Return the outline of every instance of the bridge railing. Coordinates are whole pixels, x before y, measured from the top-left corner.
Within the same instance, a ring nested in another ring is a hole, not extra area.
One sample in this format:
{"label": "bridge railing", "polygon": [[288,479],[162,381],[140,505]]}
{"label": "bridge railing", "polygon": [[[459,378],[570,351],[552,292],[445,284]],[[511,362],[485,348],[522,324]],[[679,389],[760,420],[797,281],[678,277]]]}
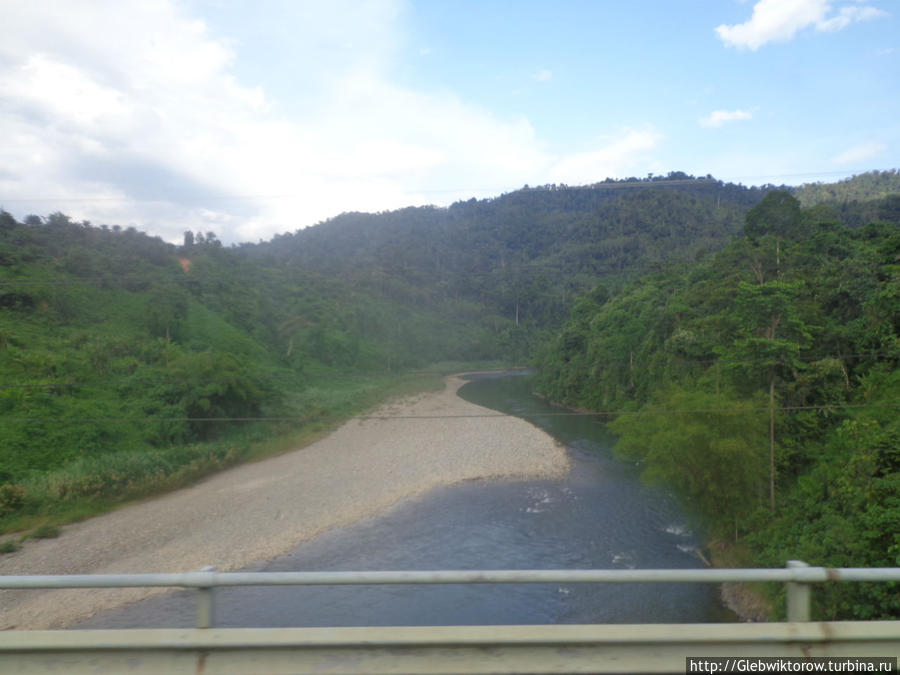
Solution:
{"label": "bridge railing", "polygon": [[881,582],[900,581],[900,568],[836,568],[814,567],[799,561],[789,561],[786,568],[708,569],[642,569],[539,570],[372,571],[290,572],[218,572],[211,566],[195,572],[177,573],[0,576],[0,589],[51,589],[151,587],[192,588],[198,591],[196,628],[208,628],[213,625],[214,613],[213,593],[216,588],[240,586],[391,585],[480,584],[528,584],[691,583],[777,582],[786,584],[788,622],[810,621],[810,585],[828,582]]}
{"label": "bridge railing", "polygon": [[[269,675],[330,672],[341,673],[684,673],[692,656],[735,664],[734,656],[774,659],[790,657],[807,661],[827,657],[849,663],[859,656],[880,657],[895,664],[900,648],[900,621],[809,622],[810,587],[827,582],[900,582],[900,568],[824,568],[793,561],[784,569],[391,571],[351,572],[221,572],[209,567],[197,572],[162,574],[0,576],[0,589],[48,589],[162,587],[196,589],[198,598],[196,629],[34,630],[0,630],[0,672],[57,673],[265,673]],[[215,589],[234,586],[434,584],[729,583],[738,582],[776,582],[787,584],[787,623],[537,625],[533,626],[454,626],[299,628],[213,628]]]}

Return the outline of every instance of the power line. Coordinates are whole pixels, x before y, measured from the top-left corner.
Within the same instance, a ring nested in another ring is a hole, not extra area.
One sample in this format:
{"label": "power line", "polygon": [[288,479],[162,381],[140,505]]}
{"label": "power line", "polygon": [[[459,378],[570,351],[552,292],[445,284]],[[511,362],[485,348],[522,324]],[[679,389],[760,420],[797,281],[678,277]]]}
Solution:
{"label": "power line", "polygon": [[[239,282],[233,274],[203,272],[200,276],[191,271],[183,276],[168,278],[147,276],[141,277],[131,277],[116,275],[107,277],[27,279],[0,280],[0,287],[49,286],[90,286],[123,287],[137,285],[197,285],[225,281]],[[601,279],[608,278],[608,273],[594,270],[596,260],[585,260],[582,265],[575,268],[572,263],[550,264],[525,261],[520,264],[509,262],[503,267],[498,266],[488,270],[464,270],[457,276],[434,276],[435,281],[456,281],[461,284],[472,278],[495,280],[505,273],[517,278],[553,273],[568,275],[575,273],[594,275]],[[337,280],[349,284],[369,279],[374,274],[394,280],[406,281],[417,276],[416,272],[431,272],[431,269],[414,268],[410,274],[399,274],[384,268],[372,267],[352,278]],[[790,264],[784,256],[779,270],[789,276],[791,272],[822,271],[822,264]],[[300,267],[288,265],[272,268],[266,271],[286,271],[315,276],[328,272],[328,267]],[[688,264],[689,261],[673,261],[667,264],[677,267],[672,274],[678,274],[678,265]],[[753,271],[749,265],[739,270],[748,273]],[[766,269],[775,269],[776,265],[771,263]],[[322,277],[327,281],[334,281],[333,277]],[[644,267],[651,267],[656,263],[647,263]],[[265,275],[253,274],[255,279]],[[172,274],[183,274],[172,269]],[[376,259],[376,263],[382,263],[386,261]],[[346,266],[354,264],[351,259]],[[642,271],[641,267],[633,271]]]}
{"label": "power line", "polygon": [[74,381],[62,381],[38,383],[12,384],[0,384],[0,390],[21,389],[83,388],[96,386],[107,387],[111,384],[128,385],[190,384],[201,384],[247,382],[256,383],[260,382],[279,381],[295,382],[304,376],[299,374],[294,376],[288,375],[280,375],[249,377],[219,378],[164,378],[130,379],[126,377],[116,378],[106,378],[102,380]]}
{"label": "power line", "polygon": [[[553,191],[565,191],[651,187],[706,184],[741,187],[732,182],[751,179],[772,179],[829,176],[848,176],[848,171],[811,171],[791,173],[746,175],[723,178],[700,176],[689,178],[667,179],[664,175],[649,179],[601,181],[584,185],[546,184],[526,187],[530,191],[544,190]],[[1,202],[96,202],[175,203],[174,199],[163,197],[140,197],[35,196],[31,197],[4,197]],[[509,193],[495,187],[460,187],[409,189],[410,193],[438,194],[499,192],[498,196],[503,196],[526,189],[524,185],[520,188],[511,188]],[[276,193],[222,194],[208,195],[205,199],[209,201],[241,201],[297,198],[299,193]],[[853,176],[863,175],[874,172],[887,173],[895,169],[874,169],[857,174],[849,172]]]}
{"label": "power line", "polygon": [[[763,174],[739,176],[732,176],[728,177],[727,181],[744,180],[754,178],[781,178],[802,177],[832,175],[847,175],[848,172],[844,171],[833,170],[831,171],[821,171],[794,173],[774,174]],[[887,173],[895,171],[895,169],[889,169],[881,170],[875,169],[870,171],[865,171],[858,174],[851,174],[854,176],[859,176],[874,172],[883,173]],[[720,179],[723,183],[726,179]]]}
{"label": "power line", "polygon": [[[506,196],[514,192],[525,191],[587,191],[599,189],[612,189],[642,187],[708,184],[717,185],[724,182],[714,178],[698,177],[693,179],[616,181],[573,186],[550,184],[517,188],[513,188],[508,192],[500,192],[498,196]],[[73,202],[81,203],[86,202],[173,203],[172,199],[162,198],[102,197],[25,197],[3,198],[2,202],[34,202],[38,203]],[[209,197],[209,201],[225,200],[232,201],[298,198],[298,193],[272,193],[268,194],[223,194]],[[449,193],[498,192],[498,188],[442,188],[438,189],[409,190],[413,193],[419,192],[429,194]],[[822,175],[817,173],[811,173],[807,175]],[[844,175],[847,172],[835,172]]]}
{"label": "power line", "polygon": [[[579,411],[512,414],[502,413],[479,413],[448,415],[364,415],[351,417],[349,421],[390,421],[488,419],[537,419],[551,417],[608,417],[689,414],[732,414],[766,412],[773,410],[782,412],[824,410],[900,408],[900,401],[880,404],[825,404],[821,405],[729,408],[708,408],[668,410],[658,409],[631,411]],[[151,422],[191,422],[214,423],[256,422],[288,422],[309,421],[309,417],[299,416],[219,417],[165,417],[127,416],[123,417],[2,417],[0,421],[11,422],[76,423]]]}
{"label": "power line", "polygon": [[373,415],[365,416],[357,416],[351,419],[388,421],[395,420],[489,418],[510,418],[533,419],[548,417],[608,417],[685,414],[708,414],[762,412],[773,410],[785,412],[809,410],[886,408],[900,408],[900,401],[881,404],[826,404],[806,406],[780,406],[772,408],[767,406],[734,408],[716,408],[676,409],[672,410],[660,409],[625,411],[585,411],[509,414],[491,414],[432,415],[384,416]]}
{"label": "power line", "polygon": [[[818,362],[833,359],[841,361],[850,359],[881,358],[889,359],[900,358],[900,352],[867,352],[855,354],[828,354],[820,356],[814,356],[799,357],[788,361],[781,359],[765,358],[731,359],[694,359],[682,358],[675,355],[671,356],[672,361],[655,364],[661,367],[671,364],[676,365],[738,365],[760,363],[764,363],[772,365],[789,365],[797,362],[814,364]],[[610,361],[603,364],[568,365],[557,370],[564,372],[575,370],[590,370],[610,367]],[[631,363],[624,359],[622,363]]]}
{"label": "power line", "polygon": [[[254,383],[277,382],[287,382],[303,384],[304,374],[243,376],[230,378],[192,378],[188,376],[181,378],[156,378],[108,377],[96,380],[65,380],[45,382],[15,383],[0,383],[0,390],[25,389],[85,388],[96,386],[107,388],[112,384],[141,386],[159,384],[198,384],[247,382]],[[783,365],[787,365],[786,361],[762,358],[750,359],[684,359],[672,357],[676,365],[694,364],[699,365],[737,365],[761,363]],[[864,352],[866,353],[830,355],[814,357],[810,356],[793,359],[792,362],[811,363],[831,359],[839,360],[873,358],[886,359],[900,358],[900,352]],[[591,370],[611,367],[615,362],[605,362],[577,366],[569,365],[557,370],[563,372],[582,370]],[[420,370],[391,375],[410,376],[427,375],[444,376],[447,372]],[[361,376],[377,377],[389,374],[373,372]]]}

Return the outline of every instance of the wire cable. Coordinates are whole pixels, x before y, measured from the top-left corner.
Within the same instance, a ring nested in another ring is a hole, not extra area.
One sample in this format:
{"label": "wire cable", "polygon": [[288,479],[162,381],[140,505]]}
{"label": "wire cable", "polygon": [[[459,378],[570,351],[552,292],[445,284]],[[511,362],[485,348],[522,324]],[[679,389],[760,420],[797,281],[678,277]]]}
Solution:
{"label": "wire cable", "polygon": [[[169,286],[173,285],[196,286],[208,283],[242,283],[243,279],[224,273],[193,275],[188,273],[182,276],[168,278],[162,277],[130,277],[118,275],[106,277],[34,279],[30,278],[0,280],[0,287],[81,286],[127,287],[142,286]],[[574,273],[597,277],[597,284],[609,280],[609,274],[588,266],[597,261],[593,259],[577,266],[571,263],[555,265],[526,262],[517,267],[512,264],[505,268],[496,267],[489,270],[467,270],[455,276],[436,276],[431,279],[434,283],[455,282],[462,286],[472,279],[515,282],[555,273],[569,277]],[[350,285],[372,281],[373,274],[384,280],[407,282],[422,277],[418,272],[430,274],[432,269],[418,269],[409,274],[399,274],[386,269],[371,268],[351,278],[339,280]],[[801,264],[792,264],[783,256],[779,271],[790,278],[791,273],[807,271],[820,272],[824,269],[821,263]],[[317,268],[290,269],[305,281],[313,277],[332,283],[336,281],[332,276],[325,276],[329,271],[327,267]],[[630,274],[647,271],[645,267],[651,267],[656,263],[649,263],[644,267],[636,267]],[[733,271],[742,272],[748,276],[754,270],[749,266]],[[878,267],[868,268],[872,276],[876,275]],[[776,264],[767,265],[766,271],[775,270]],[[672,265],[687,264],[687,261],[676,262]],[[284,268],[276,268],[279,272]]]}
{"label": "wire cable", "polygon": [[[141,386],[159,384],[194,384],[248,382],[254,383],[271,382],[289,382],[302,384],[303,374],[286,374],[282,375],[264,375],[245,377],[219,378],[134,378],[127,376],[116,378],[108,377],[96,380],[64,380],[48,382],[16,383],[0,383],[0,390],[71,388],[77,389],[95,386],[108,387],[112,384]],[[682,359],[675,356],[673,365],[721,365],[725,366],[764,363],[772,365],[789,365],[789,362],[762,358],[756,359],[725,360],[721,359]],[[790,363],[814,363],[830,359],[842,360],[872,358],[889,360],[900,357],[900,352],[865,352],[867,353],[830,355],[792,359]],[[606,362],[575,366],[569,365],[558,370],[564,372],[610,368],[613,363]],[[417,370],[394,374],[401,376],[444,376],[448,374],[444,371]],[[377,372],[366,376],[378,377]],[[382,373],[387,376],[392,374]]]}
{"label": "wire cable", "polygon": [[[705,184],[738,187],[745,187],[735,181],[754,179],[774,179],[831,176],[842,176],[855,177],[870,174],[894,173],[896,169],[873,169],[858,173],[837,170],[825,171],[811,171],[790,173],[731,176],[720,178],[705,176],[669,179],[662,175],[648,179],[599,181],[594,183],[579,185],[555,184],[530,185],[519,188],[511,188],[509,192],[500,192],[497,196],[507,196],[512,193],[543,190],[548,191],[565,191],[649,187],[657,187]],[[176,200],[162,197],[152,198],[148,197],[144,198],[124,196],[119,197],[57,196],[36,196],[32,197],[4,197],[1,201],[14,203],[29,202],[71,202],[80,203],[93,201],[107,203],[123,202],[144,203],[171,203]],[[208,201],[258,201],[297,198],[297,193],[266,193],[248,194],[224,193],[207,195]],[[499,192],[497,187],[451,187],[428,189],[409,189],[410,193],[440,194]],[[770,181],[764,185],[771,185]]]}
{"label": "wire cable", "polygon": [[[670,410],[660,409],[625,411],[591,411],[541,412],[516,414],[500,413],[480,413],[445,415],[361,415],[352,417],[349,421],[387,421],[497,419],[509,418],[524,419],[533,419],[563,417],[610,417],[656,415],[703,414],[740,414],[776,411],[782,412],[857,409],[875,409],[900,408],[900,401],[875,404],[829,404],[798,406],[763,406],[736,408],[707,408]],[[298,416],[218,417],[160,417],[134,416],[112,417],[27,417],[0,417],[0,421],[9,422],[78,423],[151,422],[189,422],[208,423],[287,422],[310,421],[308,417]]]}

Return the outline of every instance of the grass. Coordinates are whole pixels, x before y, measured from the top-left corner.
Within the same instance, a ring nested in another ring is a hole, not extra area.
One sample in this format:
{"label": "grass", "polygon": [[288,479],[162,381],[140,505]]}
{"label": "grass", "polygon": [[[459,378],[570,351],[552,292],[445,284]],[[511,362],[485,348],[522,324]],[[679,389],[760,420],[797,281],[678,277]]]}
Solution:
{"label": "grass", "polygon": [[[747,582],[735,585],[739,588],[733,595],[739,614],[773,617],[774,612],[775,599],[781,587],[779,584],[760,582]],[[736,542],[728,538],[712,541],[709,546],[710,556],[713,567],[720,568],[753,568],[757,566],[748,547],[741,542]]]}
{"label": "grass", "polygon": [[0,543],[0,554],[7,554],[12,553],[19,550],[20,546],[18,543],[12,540],[7,540]]}
{"label": "grass", "polygon": [[56,538],[60,536],[61,532],[60,528],[57,526],[49,524],[45,524],[38,527],[31,533],[31,537],[39,539]]}
{"label": "grass", "polygon": [[39,473],[13,486],[4,486],[6,509],[0,509],[0,533],[33,531],[29,536],[40,537],[58,536],[58,527],[110,511],[124,504],[184,487],[218,471],[246,462],[257,461],[303,447],[325,436],[346,420],[388,399],[441,390],[443,385],[441,376],[429,374],[382,377],[360,376],[336,376],[319,378],[289,398],[285,417],[297,416],[298,422],[256,423],[232,429],[226,437],[214,441],[147,450],[124,451],[79,458],[56,470]]}

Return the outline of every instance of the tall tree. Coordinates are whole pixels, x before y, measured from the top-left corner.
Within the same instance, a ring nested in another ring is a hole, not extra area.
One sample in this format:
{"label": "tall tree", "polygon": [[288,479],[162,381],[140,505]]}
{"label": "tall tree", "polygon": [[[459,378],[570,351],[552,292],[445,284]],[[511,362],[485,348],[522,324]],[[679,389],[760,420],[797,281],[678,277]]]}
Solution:
{"label": "tall tree", "polygon": [[727,368],[739,374],[738,387],[752,390],[758,387],[763,377],[768,391],[769,425],[769,507],[774,512],[776,473],[775,440],[776,384],[780,377],[789,378],[791,372],[802,366],[799,360],[800,350],[810,339],[809,331],[799,314],[796,301],[802,286],[800,282],[788,283],[776,280],[758,284],[740,282],[733,309],[739,328],[739,337],[726,347],[717,349]]}
{"label": "tall tree", "polygon": [[740,399],[730,394],[715,394],[676,388],[661,396],[659,400],[642,408],[641,413],[622,415],[608,426],[620,437],[615,450],[620,456],[639,461],[643,468],[643,477],[652,482],[669,482],[682,495],[698,506],[703,512],[715,514],[715,522],[724,530],[734,530],[736,537],[742,522],[757,508],[764,493],[763,428],[758,399]]}
{"label": "tall tree", "polygon": [[770,193],[756,206],[747,213],[744,229],[745,235],[752,240],[758,240],[766,236],[772,236],[775,241],[775,263],[776,277],[780,277],[781,269],[781,250],[784,239],[799,238],[803,233],[801,232],[803,220],[799,201],[786,191],[777,190]]}

